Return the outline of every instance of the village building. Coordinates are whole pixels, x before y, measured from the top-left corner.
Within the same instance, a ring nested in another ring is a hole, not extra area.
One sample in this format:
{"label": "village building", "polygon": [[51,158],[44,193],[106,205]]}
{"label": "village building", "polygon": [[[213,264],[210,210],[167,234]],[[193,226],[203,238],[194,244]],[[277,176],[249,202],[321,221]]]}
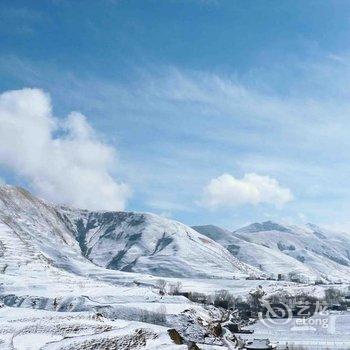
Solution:
{"label": "village building", "polygon": [[249,350],[267,350],[276,349],[276,345],[272,345],[269,339],[254,339],[246,342],[244,349]]}

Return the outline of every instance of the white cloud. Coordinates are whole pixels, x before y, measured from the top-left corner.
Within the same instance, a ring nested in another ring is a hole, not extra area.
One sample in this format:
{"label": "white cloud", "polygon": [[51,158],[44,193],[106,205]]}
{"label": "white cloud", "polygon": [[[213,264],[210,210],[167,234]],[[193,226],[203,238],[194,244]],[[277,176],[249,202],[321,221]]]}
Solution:
{"label": "white cloud", "polygon": [[268,176],[263,176],[252,173],[244,175],[243,179],[238,179],[229,174],[224,174],[216,178],[212,179],[204,189],[203,197],[201,203],[202,205],[210,208],[225,207],[230,207],[245,204],[249,204],[256,205],[262,203],[268,203],[280,206],[292,200],[293,196],[291,192],[288,188],[281,187],[276,180]]}
{"label": "white cloud", "polygon": [[116,159],[115,150],[101,141],[87,121],[85,116],[77,112],[72,112],[63,121],[55,118],[52,114],[52,109],[49,95],[38,89],[24,89],[15,91],[9,91],[0,95],[0,164],[5,166],[28,181],[37,194],[51,201],[68,204],[78,207],[99,210],[99,209],[122,210],[130,193],[128,187],[124,184],[116,182],[110,173],[111,168],[115,166]]}

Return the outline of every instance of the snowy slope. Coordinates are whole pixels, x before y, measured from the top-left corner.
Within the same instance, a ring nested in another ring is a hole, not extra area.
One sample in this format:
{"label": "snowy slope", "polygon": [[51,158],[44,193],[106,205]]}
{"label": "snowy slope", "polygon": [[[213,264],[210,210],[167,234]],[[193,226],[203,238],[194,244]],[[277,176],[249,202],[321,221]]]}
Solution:
{"label": "snowy slope", "polygon": [[229,278],[252,274],[258,275],[255,269],[241,262],[233,256],[223,247],[192,229],[178,222],[173,221],[151,214],[119,212],[92,212],[48,204],[22,189],[3,185],[0,189],[0,222],[13,230],[3,229],[7,236],[1,241],[8,246],[25,245],[23,249],[26,253],[20,259],[25,258],[28,254],[28,259],[34,258],[48,261],[55,266],[79,274],[83,273],[81,264],[91,261],[96,265],[110,269],[148,273],[161,276],[194,277],[224,277]]}
{"label": "snowy slope", "polygon": [[333,232],[322,229],[315,225],[310,224],[305,227],[287,226],[268,221],[261,223],[255,223],[231,233],[214,226],[195,227],[198,231],[211,237],[227,248],[237,258],[266,272],[275,276],[279,274],[287,275],[292,272],[303,280],[314,280],[321,279],[331,281],[350,281],[350,235],[346,233]]}
{"label": "snowy slope", "polygon": [[123,320],[109,320],[105,318],[96,318],[93,313],[81,312],[72,314],[64,312],[58,313],[39,310],[23,309],[16,309],[5,307],[0,310],[0,349],[7,349],[28,350],[47,349],[118,349],[122,350],[141,349],[173,349],[184,350],[188,347],[184,345],[175,345],[168,336],[166,327],[158,326],[139,322],[135,322]]}
{"label": "snowy slope", "polygon": [[61,207],[57,209],[63,219],[74,233],[80,245],[83,255],[89,259],[97,265],[111,269],[148,273],[161,276],[194,277],[202,277],[209,276],[226,277],[239,276],[258,273],[254,269],[239,261],[220,245],[179,222],[173,221],[149,213],[103,212],[92,212],[75,210]]}

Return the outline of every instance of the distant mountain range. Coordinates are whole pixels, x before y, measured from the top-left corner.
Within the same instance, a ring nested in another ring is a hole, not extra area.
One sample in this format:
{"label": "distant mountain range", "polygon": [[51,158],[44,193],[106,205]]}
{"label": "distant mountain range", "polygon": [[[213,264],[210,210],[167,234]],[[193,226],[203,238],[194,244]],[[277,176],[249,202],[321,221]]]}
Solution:
{"label": "distant mountain range", "polygon": [[330,281],[334,282],[350,280],[350,234],[346,233],[329,231],[312,224],[307,224],[304,228],[291,225],[283,225],[270,221],[260,223],[255,223],[232,232],[223,229],[212,225],[192,227],[197,231],[209,237],[228,249],[239,260],[257,268],[263,272],[276,278],[280,275],[304,282],[313,281]]}
{"label": "distant mountain range", "polygon": [[38,261],[76,274],[83,275],[97,267],[128,272],[134,272],[169,277],[216,278],[252,278],[281,277],[303,282],[315,281],[350,282],[350,235],[346,233],[328,231],[311,224],[301,227],[283,225],[269,221],[261,223],[256,223],[232,232],[212,225],[189,227],[181,223],[148,213],[122,212],[98,212],[76,209],[48,203],[35,197],[24,189],[6,185],[0,187],[0,269],[7,272],[31,261]]}

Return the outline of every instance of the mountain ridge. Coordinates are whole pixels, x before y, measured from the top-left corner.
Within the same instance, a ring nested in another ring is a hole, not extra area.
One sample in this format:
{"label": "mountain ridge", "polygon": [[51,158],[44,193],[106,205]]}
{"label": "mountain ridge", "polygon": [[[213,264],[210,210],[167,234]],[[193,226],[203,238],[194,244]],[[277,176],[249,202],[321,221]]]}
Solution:
{"label": "mountain ridge", "polygon": [[68,266],[72,269],[77,269],[82,262],[87,260],[98,266],[122,271],[148,273],[161,276],[186,277],[225,277],[229,278],[253,275],[257,276],[261,274],[258,270],[240,261],[229,253],[224,247],[180,222],[173,221],[153,214],[147,213],[99,211],[91,211],[71,208],[67,206],[54,205],[37,198],[24,189],[6,185],[0,187],[0,220],[6,225],[10,225],[15,234],[19,236],[35,249],[37,253],[61,266]]}
{"label": "mountain ridge", "polygon": [[252,224],[232,232],[213,225],[196,226],[191,228],[177,221],[170,220],[151,213],[130,212],[92,211],[71,208],[65,205],[57,205],[45,202],[24,189],[6,185],[0,187],[0,220],[8,238],[8,231],[5,227],[10,227],[13,236],[10,240],[26,246],[32,257],[55,264],[55,266],[82,274],[84,264],[88,262],[100,267],[119,271],[143,273],[164,277],[237,278],[252,276],[256,278],[267,276],[291,275],[303,282],[320,280],[328,282],[350,281],[350,236],[346,233],[329,231],[311,223],[303,227],[285,225],[270,221]]}
{"label": "mountain ridge", "polygon": [[[269,221],[259,223],[254,223],[231,232],[217,227],[208,225],[194,227],[200,232],[215,238],[235,256],[242,261],[258,268],[267,274],[271,274],[275,277],[281,274],[298,276],[301,281],[312,281],[321,280],[330,282],[349,281],[350,265],[350,234],[326,230],[314,224],[308,224],[303,227],[292,225],[285,225]],[[208,233],[211,227],[212,231]]]}

